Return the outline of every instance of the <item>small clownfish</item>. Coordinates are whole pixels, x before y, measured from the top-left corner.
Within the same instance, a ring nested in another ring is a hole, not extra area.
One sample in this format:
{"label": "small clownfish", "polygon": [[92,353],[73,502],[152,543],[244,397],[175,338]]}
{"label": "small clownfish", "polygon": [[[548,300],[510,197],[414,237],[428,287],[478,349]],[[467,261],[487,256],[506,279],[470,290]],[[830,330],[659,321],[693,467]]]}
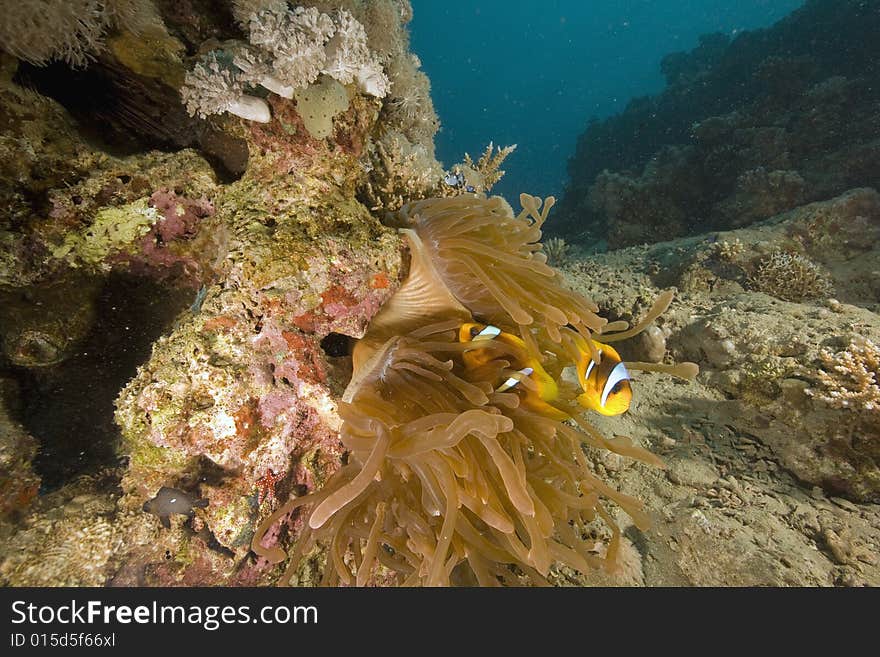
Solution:
{"label": "small clownfish", "polygon": [[[474,348],[463,352],[462,357],[468,369],[475,369],[497,358],[511,358],[511,366],[518,369],[495,388],[495,392],[506,392],[518,387],[524,392],[521,397],[523,405],[549,417],[562,420],[568,419],[569,415],[547,403],[556,399],[559,394],[557,382],[542,367],[537,356],[530,354],[525,343],[520,337],[503,331],[496,326],[473,323],[464,323],[459,330],[459,341],[463,343],[475,343]],[[479,342],[497,340],[513,347],[513,355],[500,355],[491,349],[478,347]],[[526,377],[537,384],[537,390],[520,385]]]}
{"label": "small clownfish", "polygon": [[578,381],[585,392],[577,397],[579,404],[603,415],[612,416],[624,413],[629,409],[633,395],[628,372],[617,351],[608,345],[592,341],[599,358],[598,364],[593,361],[590,348],[582,349],[587,345],[579,345],[580,357],[577,364]]}

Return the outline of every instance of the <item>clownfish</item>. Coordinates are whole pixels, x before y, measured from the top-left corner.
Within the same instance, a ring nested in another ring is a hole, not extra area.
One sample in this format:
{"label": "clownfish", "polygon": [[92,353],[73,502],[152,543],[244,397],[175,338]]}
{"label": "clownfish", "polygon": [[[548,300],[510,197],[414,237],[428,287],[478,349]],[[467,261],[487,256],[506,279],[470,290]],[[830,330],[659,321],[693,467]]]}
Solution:
{"label": "clownfish", "polygon": [[580,354],[577,364],[577,373],[580,384],[584,392],[576,398],[580,404],[603,415],[610,416],[622,414],[629,409],[633,395],[628,370],[616,350],[607,344],[591,341],[598,355],[598,364],[593,360],[591,350],[578,347]]}
{"label": "clownfish", "polygon": [[[495,388],[495,392],[505,392],[515,389],[522,390],[521,400],[523,405],[549,417],[562,420],[569,418],[567,414],[548,403],[558,398],[559,392],[557,381],[545,371],[536,355],[530,354],[525,343],[520,337],[503,331],[496,326],[473,323],[464,323],[459,330],[459,341],[463,343],[473,343],[474,347],[463,352],[462,357],[468,369],[475,369],[497,358],[510,358],[512,367],[518,368]],[[512,347],[510,355],[500,356],[495,350],[479,347],[480,342],[496,340]],[[537,385],[529,386],[521,385],[526,378]]]}
{"label": "clownfish", "polygon": [[[516,388],[527,377],[536,383],[537,390],[526,389],[523,398],[523,405],[556,419],[567,419],[569,415],[548,403],[557,399],[559,395],[558,383],[542,367],[537,356],[529,353],[525,343],[521,338],[492,325],[465,323],[459,328],[459,341],[475,343],[475,348],[463,352],[462,356],[467,368],[474,369],[500,357],[490,349],[480,348],[476,343],[492,340],[498,340],[513,347],[512,366],[518,369],[496,388],[495,392],[504,392]],[[578,403],[583,407],[607,416],[619,415],[629,410],[633,395],[628,370],[616,350],[611,346],[591,340],[592,348],[581,335],[574,334],[573,343],[576,350],[576,367],[578,381],[583,391],[577,398]],[[592,355],[594,350],[598,357],[598,363],[594,362]]]}

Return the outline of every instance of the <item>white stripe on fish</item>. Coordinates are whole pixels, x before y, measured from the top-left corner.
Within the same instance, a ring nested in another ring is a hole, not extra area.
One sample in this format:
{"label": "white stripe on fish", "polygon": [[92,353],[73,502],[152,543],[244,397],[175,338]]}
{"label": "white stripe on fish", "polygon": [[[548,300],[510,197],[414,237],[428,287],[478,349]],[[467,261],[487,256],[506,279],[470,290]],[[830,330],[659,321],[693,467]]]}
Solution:
{"label": "white stripe on fish", "polygon": [[629,380],[629,374],[623,362],[618,362],[609,375],[604,387],[601,399],[601,404],[604,408],[608,397],[614,387],[618,382]]}
{"label": "white stripe on fish", "polygon": [[[496,389],[496,392],[504,392],[518,385],[521,381],[521,377],[511,376],[505,382]],[[534,370],[530,367],[525,367],[517,373],[524,376],[528,376],[532,374]]]}

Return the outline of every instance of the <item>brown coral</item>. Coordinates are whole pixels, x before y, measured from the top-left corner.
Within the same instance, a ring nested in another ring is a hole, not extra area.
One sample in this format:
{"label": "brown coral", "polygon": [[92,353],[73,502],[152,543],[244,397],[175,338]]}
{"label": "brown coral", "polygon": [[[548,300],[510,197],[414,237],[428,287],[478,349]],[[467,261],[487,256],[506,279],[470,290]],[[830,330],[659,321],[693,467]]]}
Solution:
{"label": "brown coral", "polygon": [[826,296],[832,292],[832,285],[826,273],[815,263],[804,256],[783,251],[775,251],[759,262],[755,271],[749,278],[750,285],[754,289],[786,301],[799,302]]}
{"label": "brown coral", "polygon": [[509,155],[517,148],[516,144],[496,148],[491,141],[475,164],[469,154],[465,152],[464,161],[461,167],[465,173],[466,181],[469,173],[473,173],[476,180],[467,182],[479,192],[488,192],[502,178],[505,173],[500,167]]}

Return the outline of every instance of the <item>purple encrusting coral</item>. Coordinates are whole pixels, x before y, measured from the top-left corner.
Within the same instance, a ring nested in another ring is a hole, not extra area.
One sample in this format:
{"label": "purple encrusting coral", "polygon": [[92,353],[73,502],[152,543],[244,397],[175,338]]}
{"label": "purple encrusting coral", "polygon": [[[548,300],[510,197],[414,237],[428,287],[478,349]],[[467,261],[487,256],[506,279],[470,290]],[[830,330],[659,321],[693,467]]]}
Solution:
{"label": "purple encrusting coral", "polygon": [[211,266],[223,257],[224,241],[210,229],[199,235],[203,220],[214,216],[214,207],[205,197],[194,200],[179,196],[173,191],[164,188],[152,193],[147,205],[159,211],[161,215],[146,234],[142,237],[128,250],[115,253],[108,257],[108,261],[114,269],[123,269],[137,275],[147,276],[159,280],[171,280],[176,284],[197,288],[210,281],[215,274]]}

